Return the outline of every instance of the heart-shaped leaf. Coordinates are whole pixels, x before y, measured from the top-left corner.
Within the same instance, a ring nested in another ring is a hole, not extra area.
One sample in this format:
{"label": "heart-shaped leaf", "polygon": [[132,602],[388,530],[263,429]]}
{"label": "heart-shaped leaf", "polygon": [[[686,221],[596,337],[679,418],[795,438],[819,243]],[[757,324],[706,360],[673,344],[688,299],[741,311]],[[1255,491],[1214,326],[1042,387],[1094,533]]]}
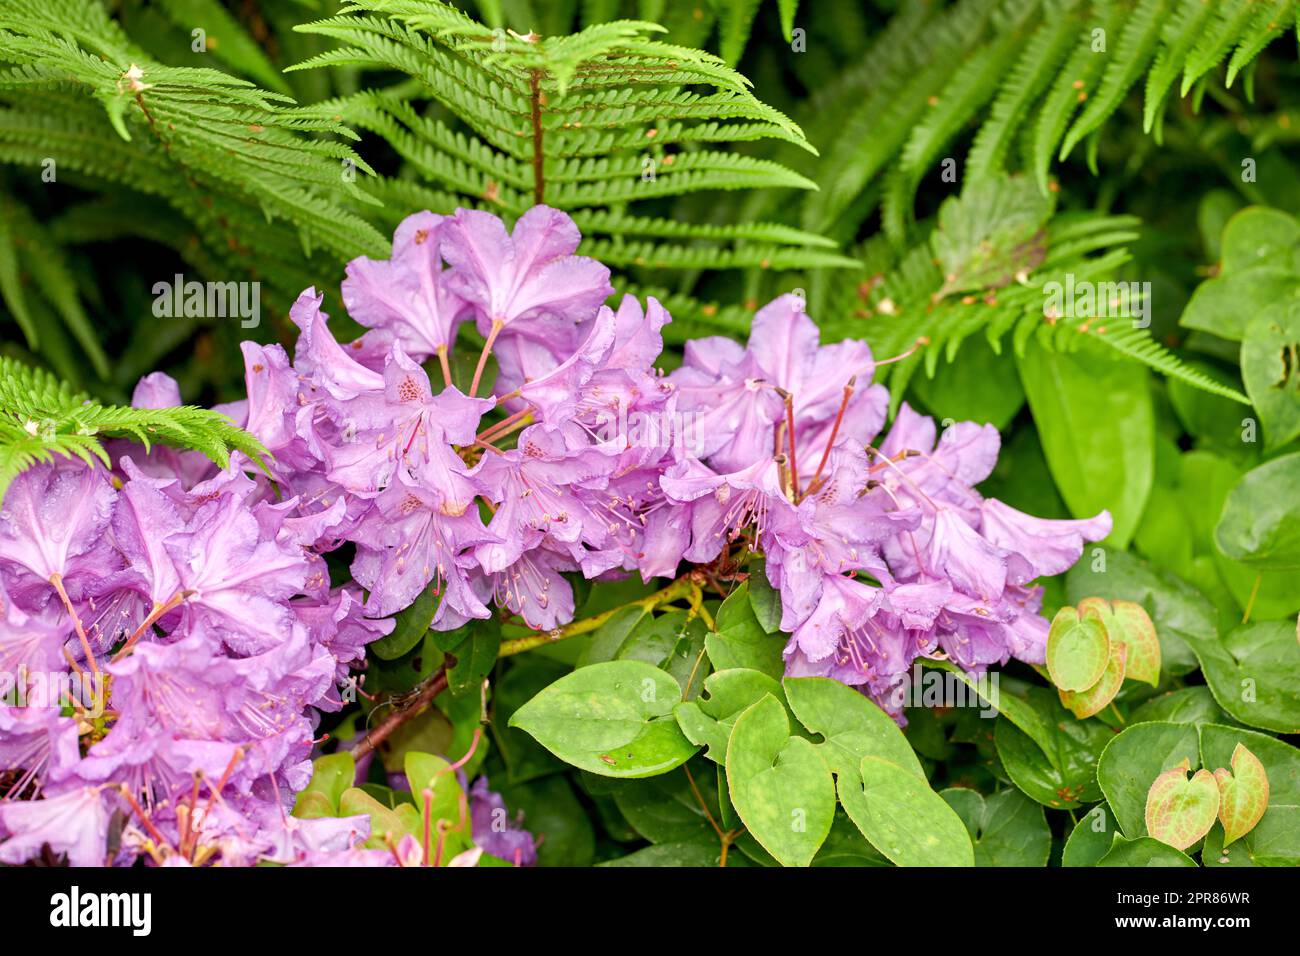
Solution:
{"label": "heart-shaped leaf", "polygon": [[1219,818],[1223,825],[1225,835],[1223,844],[1225,848],[1254,828],[1266,811],[1269,799],[1269,782],[1264,766],[1256,756],[1242,744],[1238,743],[1232,755],[1231,770],[1219,768],[1214,771],[1220,794]]}
{"label": "heart-shaped leaf", "polygon": [[1052,621],[1046,647],[1046,664],[1053,683],[1062,691],[1085,691],[1101,679],[1109,661],[1110,643],[1105,626],[1097,616],[1081,616],[1074,607],[1062,607]]}
{"label": "heart-shaped leaf", "polygon": [[697,750],[682,734],[671,712],[681,697],[681,687],[673,677],[651,664],[634,660],[619,660],[585,666],[551,684],[513,713],[508,725],[524,730],[563,761],[597,774],[615,777],[646,777],[671,770],[688,760]]}
{"label": "heart-shaped leaf", "polygon": [[1100,712],[1112,701],[1121,688],[1125,675],[1127,648],[1123,643],[1113,645],[1108,664],[1102,676],[1096,684],[1084,691],[1078,692],[1059,691],[1061,702],[1079,719],[1090,717]]}
{"label": "heart-shaped leaf", "polygon": [[[1162,660],[1160,644],[1155,627],[1145,608],[1133,601],[1116,600],[1110,602],[1112,615],[1108,625],[1108,633],[1112,640],[1121,642],[1127,649],[1125,677],[1155,686],[1159,684]],[[1114,625],[1114,630],[1109,630],[1112,621]]]}
{"label": "heart-shaped leaf", "polygon": [[748,831],[775,859],[787,866],[808,866],[830,830],[835,812],[835,787],[832,775],[813,743],[801,737],[792,737],[785,707],[774,696],[766,695],[737,718],[728,746],[726,764],[728,787],[732,803]]}
{"label": "heart-shaped leaf", "polygon": [[1228,495],[1214,536],[1219,549],[1227,556],[1258,569],[1292,569],[1300,567],[1300,452],[1277,457],[1247,472]]}
{"label": "heart-shaped leaf", "polygon": [[1292,300],[1271,305],[1248,323],[1241,348],[1241,367],[1246,390],[1260,416],[1266,442],[1266,448],[1270,450],[1286,444],[1300,434],[1300,301]]}
{"label": "heart-shaped leaf", "polygon": [[855,775],[862,757],[869,755],[881,757],[923,776],[923,772],[914,750],[896,723],[876,704],[855,689],[828,678],[785,678],[784,687],[790,708],[801,723],[811,731],[825,737],[819,748],[826,763],[836,775]]}
{"label": "heart-shaped leaf", "polygon": [[1201,761],[1196,727],[1185,724],[1153,721],[1131,725],[1118,735],[1111,737],[1096,766],[1096,777],[1102,792],[1125,836],[1132,839],[1145,835],[1144,818],[1146,802],[1151,783],[1161,772],[1182,762]]}
{"label": "heart-shaped leaf", "polygon": [[741,668],[716,671],[704,680],[703,695],[696,700],[681,702],[674,707],[674,714],[684,734],[691,742],[708,748],[705,756],[720,764],[725,762],[729,739],[736,720],[740,714],[769,694],[780,699],[783,695],[781,684],[774,678],[757,670]]}
{"label": "heart-shaped leaf", "polygon": [[1185,850],[1207,834],[1217,818],[1220,804],[1219,789],[1214,774],[1202,768],[1189,778],[1190,762],[1185,759],[1177,765],[1163,772],[1156,778],[1148,792],[1145,811],[1145,821],[1148,833],[1151,837],[1179,850]]}

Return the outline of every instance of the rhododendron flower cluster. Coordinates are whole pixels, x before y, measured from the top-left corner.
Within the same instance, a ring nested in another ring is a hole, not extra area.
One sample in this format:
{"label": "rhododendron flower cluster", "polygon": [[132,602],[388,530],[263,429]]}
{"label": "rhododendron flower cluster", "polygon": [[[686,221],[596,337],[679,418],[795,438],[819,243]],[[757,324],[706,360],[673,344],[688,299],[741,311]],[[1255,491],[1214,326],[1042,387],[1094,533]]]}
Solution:
{"label": "rhododendron flower cluster", "polygon": [[[574,618],[573,578],[673,577],[698,565],[725,581],[756,551],[781,599],[787,673],[827,675],[861,688],[884,706],[916,657],[946,657],[975,672],[1010,658],[1042,663],[1047,631],[1034,578],[1062,572],[1111,527],[1108,514],[1077,522],[1034,519],[974,490],[996,463],[1000,439],[994,427],[959,422],[937,436],[934,422],[903,404],[882,438],[889,402],[865,341],[823,344],[799,297],[784,295],[757,312],[747,345],[716,337],[687,342],[681,367],[666,376],[657,368],[669,315],[657,301],[626,297],[613,309],[608,269],[575,253],[581,236],[565,214],[539,205],[508,229],[488,212],[416,213],[398,227],[390,260],[350,262],[341,301],[365,334],[340,343],[314,288],[294,302],[295,349],[244,343],[247,400],[225,410],[271,450],[269,477],[240,459],[221,472],[198,455],[121,444],[112,471],[64,462],[31,469],[8,489],[0,537],[0,671],[70,676],[58,708],[0,707],[0,756],[11,771],[0,807],[0,861],[24,861],[46,846],[76,863],[205,861],[366,862],[367,819],[295,820],[286,814],[308,778],[318,710],[337,709],[368,643],[393,629],[391,618],[431,587],[439,599],[432,627],[446,631],[492,615],[494,605],[534,629],[551,630]],[[139,385],[137,403],[179,404],[174,382],[155,373]],[[332,587],[322,555],[352,543],[351,583]],[[491,835],[505,857],[531,861],[535,844],[525,831]],[[473,788],[475,828],[500,803],[482,781]],[[115,813],[128,823],[112,848],[107,837]],[[102,678],[106,706],[95,713],[95,678]]]}

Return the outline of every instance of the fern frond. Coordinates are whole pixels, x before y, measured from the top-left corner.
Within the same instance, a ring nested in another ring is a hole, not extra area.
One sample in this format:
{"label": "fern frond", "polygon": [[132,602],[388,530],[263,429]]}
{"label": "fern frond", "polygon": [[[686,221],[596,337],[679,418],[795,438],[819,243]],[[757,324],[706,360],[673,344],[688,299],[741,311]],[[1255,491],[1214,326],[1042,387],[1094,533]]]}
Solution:
{"label": "fern frond", "polygon": [[46,372],[0,356],[0,497],[15,476],[37,462],[50,460],[57,455],[74,456],[88,462],[111,463],[101,441],[110,438],[128,438],[142,443],[147,448],[155,442],[201,452],[223,469],[229,464],[231,451],[238,451],[265,470],[270,455],[257,439],[216,411],[189,406],[163,409],[145,409],[102,405]]}

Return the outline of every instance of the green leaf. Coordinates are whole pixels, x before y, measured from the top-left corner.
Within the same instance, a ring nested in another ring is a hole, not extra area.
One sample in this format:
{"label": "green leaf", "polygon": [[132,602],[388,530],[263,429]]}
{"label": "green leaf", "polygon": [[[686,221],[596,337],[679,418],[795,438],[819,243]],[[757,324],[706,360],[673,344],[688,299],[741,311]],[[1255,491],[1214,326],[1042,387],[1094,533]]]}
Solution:
{"label": "green leaf", "polygon": [[353,787],[345,791],[340,798],[338,816],[343,817],[366,815],[370,820],[370,836],[364,845],[373,849],[386,849],[390,843],[395,846],[405,835],[421,841],[423,829],[421,813],[410,803],[401,803],[394,807],[387,807],[361,789]]}
{"label": "green leaf", "polygon": [[[619,810],[637,833],[653,843],[718,842],[718,838],[700,803],[695,797],[685,773],[673,773],[643,780],[633,781],[615,791],[613,798]],[[716,814],[718,808],[714,807],[708,812]]]}
{"label": "green leaf", "polygon": [[880,757],[924,777],[924,773],[913,749],[894,720],[873,702],[855,689],[829,678],[809,677],[805,678],[785,678],[784,683],[785,695],[791,710],[801,723],[811,731],[824,737],[819,749],[826,763],[837,776],[854,776],[864,756]]}
{"label": "green leaf", "polygon": [[1096,684],[1086,690],[1078,692],[1059,691],[1059,695],[1063,705],[1073,713],[1076,718],[1084,719],[1101,712],[1114,698],[1121,688],[1125,675],[1127,648],[1124,644],[1115,644],[1105,671]]}
{"label": "green leaf", "polygon": [[1096,771],[1098,758],[1113,733],[1098,721],[1080,721],[1060,706],[1055,694],[1045,692],[1048,696],[1037,704],[1045,714],[1049,708],[1059,716],[1047,722],[1047,749],[1043,748],[1005,717],[997,719],[994,730],[994,739],[998,755],[1007,774],[1019,789],[1041,804],[1058,809],[1089,803],[1099,798]]}
{"label": "green leaf", "polygon": [[750,604],[756,619],[766,633],[773,634],[779,630],[782,613],[779,594],[768,581],[765,569],[765,561],[760,558],[754,558],[750,564],[750,575],[746,582],[749,592]]}
{"label": "green leaf", "polygon": [[1146,701],[1127,717],[1130,724],[1155,721],[1197,725],[1222,722],[1228,719],[1227,715],[1218,705],[1208,687],[1194,686],[1174,690]]}
{"label": "green leaf", "polygon": [[384,660],[395,660],[403,656],[420,642],[428,632],[440,601],[439,597],[431,586],[422,591],[413,603],[395,616],[395,626],[392,632],[367,646],[367,651]]}
{"label": "green leaf", "polygon": [[1045,237],[1043,228],[1051,214],[1051,204],[1028,177],[1017,176],[983,180],[969,185],[959,197],[949,197],[940,207],[937,227],[931,238],[933,253],[942,271],[944,283],[935,298],[957,293],[1003,287],[1013,282],[1018,273],[1032,273],[1043,260],[1045,253]]}
{"label": "green leaf", "polygon": [[1241,348],[1241,369],[1247,393],[1259,414],[1268,450],[1281,447],[1300,435],[1300,299],[1267,308],[1247,324]]}
{"label": "green leaf", "polygon": [[1042,867],[1047,865],[1051,849],[1051,833],[1042,807],[1015,789],[1007,789],[986,798],[976,791],[963,788],[949,788],[940,792],[940,796],[955,810],[965,824],[974,844],[975,866],[987,867],[1010,866]]}
{"label": "green leaf", "polygon": [[1221,638],[1198,638],[1189,642],[1200,660],[1206,681],[1220,706],[1242,724],[1283,733],[1300,733],[1300,646],[1297,642],[1296,625],[1288,620],[1257,622],[1237,627]]}
{"label": "green leaf", "polygon": [[1107,745],[1098,763],[1097,776],[1101,788],[1124,834],[1131,839],[1146,835],[1145,813],[1148,793],[1154,780],[1162,773],[1186,761],[1191,765],[1199,765],[1200,759],[1198,735],[1195,727],[1171,723],[1149,722],[1128,727]]}
{"label": "green leaf", "polygon": [[815,745],[800,737],[791,737],[785,706],[769,694],[737,718],[727,750],[726,771],[731,800],[750,834],[784,866],[808,866],[829,832],[835,812],[835,782]]}
{"label": "green leaf", "polygon": [[1179,850],[1185,850],[1202,839],[1214,824],[1218,816],[1220,800],[1219,787],[1212,772],[1205,769],[1198,770],[1188,779],[1189,766],[1186,760],[1179,765],[1162,772],[1151,785],[1147,797],[1144,820],[1149,835]]}
{"label": "green leaf", "polygon": [[[628,855],[596,864],[601,867],[672,867],[715,868],[721,865],[721,845],[715,838],[711,841],[666,843],[645,847]],[[743,856],[734,852],[728,855],[727,867],[745,866]]]}
{"label": "green leaf", "polygon": [[1268,307],[1290,302],[1300,297],[1300,261],[1296,251],[1300,246],[1300,225],[1290,215],[1264,207],[1248,207],[1231,217],[1223,230],[1220,273],[1197,287],[1180,320],[1184,327],[1201,330],[1232,341],[1241,341],[1252,320]]}
{"label": "green leaf", "polygon": [[756,670],[737,668],[713,672],[704,682],[702,696],[695,701],[684,701],[674,706],[674,714],[685,736],[693,743],[707,748],[705,756],[719,764],[725,764],[728,743],[736,720],[743,712],[767,695],[784,700],[782,685],[775,678]]}
{"label": "green leaf", "polygon": [[1084,691],[1094,686],[1106,671],[1110,655],[1110,642],[1104,622],[1096,616],[1081,616],[1074,607],[1063,607],[1057,612],[1050,627],[1046,648],[1046,665],[1053,682],[1061,691]]}
{"label": "green leaf", "polygon": [[500,629],[492,620],[473,625],[470,635],[455,647],[456,664],[448,670],[448,688],[455,697],[470,694],[478,695],[484,679],[491,671],[497,659],[501,641]]}
{"label": "green leaf", "polygon": [[1220,767],[1213,772],[1220,792],[1219,820],[1223,827],[1225,848],[1252,830],[1264,815],[1269,801],[1269,784],[1267,774],[1261,761],[1242,744],[1238,743],[1231,758],[1231,769]]}
{"label": "green leaf", "polygon": [[1025,402],[1025,393],[1014,363],[1008,356],[996,354],[984,338],[973,338],[965,341],[953,359],[938,366],[933,377],[917,375],[911,379],[910,385],[927,409],[939,420],[972,421],[991,424],[999,430],[1006,429]]}
{"label": "green leaf", "polygon": [[1162,842],[1149,837],[1143,837],[1129,840],[1116,833],[1111,850],[1094,865],[1106,867],[1196,867],[1195,862],[1184,853]]}
{"label": "green leaf", "polygon": [[1146,369],[1127,361],[1113,361],[1095,350],[1081,349],[1076,353],[1053,352],[1033,344],[1018,361],[1021,378],[1053,478],[1072,514],[1078,518],[1091,517],[1104,509],[1110,510],[1114,524],[1108,542],[1119,548],[1126,546],[1136,529],[1154,479],[1154,419]]}
{"label": "green leaf", "polygon": [[747,581],[734,590],[723,603],[716,617],[717,632],[706,636],[706,647],[709,658],[716,670],[740,668],[758,670],[779,680],[783,676],[785,668],[782,653],[785,641],[781,636],[768,633],[760,623],[749,597],[749,586]]}
{"label": "green leaf", "polygon": [[1205,866],[1263,866],[1300,867],[1300,806],[1273,804],[1266,811],[1252,830],[1229,847],[1222,847],[1224,832],[1222,826],[1217,824],[1206,837],[1202,852],[1202,861]]}
{"label": "green leaf", "polygon": [[932,789],[926,780],[909,769],[879,757],[865,756],[860,763],[858,776],[841,775],[837,784],[840,800],[848,814],[870,843],[894,863],[901,866],[974,866],[974,849],[966,825],[953,809]]}
{"label": "green leaf", "polygon": [[669,674],[641,661],[613,661],[584,667],[556,681],[515,712],[508,725],[526,731],[559,758],[582,769],[608,777],[643,777],[662,773],[683,764],[697,749],[681,734],[671,708],[681,699],[681,687]]}
{"label": "green leaf", "polygon": [[1223,554],[1256,568],[1271,569],[1300,569],[1300,453],[1293,453],[1272,460],[1249,471],[1229,494],[1215,532],[1215,539]]}
{"label": "green leaf", "polygon": [[299,793],[294,810],[294,815],[301,816],[306,815],[298,811],[318,796],[324,799],[324,805],[332,811],[326,815],[332,816],[336,815],[343,792],[353,786],[356,774],[355,762],[350,751],[344,750],[334,754],[323,755],[314,761],[312,777],[305,789]]}
{"label": "green leaf", "polygon": [[1118,827],[1112,814],[1104,802],[1096,805],[1083,816],[1074,827],[1064,846],[1062,857],[1062,866],[1081,867],[1096,865],[1110,850],[1118,833]]}

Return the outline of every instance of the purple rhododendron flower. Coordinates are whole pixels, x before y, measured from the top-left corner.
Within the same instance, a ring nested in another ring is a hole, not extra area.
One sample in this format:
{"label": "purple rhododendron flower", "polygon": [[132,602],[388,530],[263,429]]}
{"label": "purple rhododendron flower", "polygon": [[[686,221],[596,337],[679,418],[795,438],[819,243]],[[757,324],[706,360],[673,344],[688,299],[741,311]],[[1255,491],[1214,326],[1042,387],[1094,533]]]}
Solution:
{"label": "purple rhododendron flower", "polygon": [[[388,865],[424,854],[409,838],[387,851],[365,849],[366,818],[295,819],[293,798],[309,781],[320,712],[340,710],[354,696],[367,645],[394,631],[394,616],[431,589],[438,600],[431,627],[447,631],[492,615],[492,604],[530,629],[549,631],[573,620],[577,579],[676,577],[684,564],[734,574],[745,551],[761,551],[769,583],[780,592],[787,674],[828,676],[860,689],[901,718],[893,692],[918,657],[947,658],[974,672],[1012,658],[1041,664],[1048,632],[1035,579],[1063,572],[1111,529],[1108,513],[1084,520],[1038,520],[976,491],[1000,454],[997,429],[961,421],[942,432],[904,402],[883,438],[889,396],[871,380],[877,364],[865,341],[825,344],[799,298],[785,295],[757,311],[747,344],[714,337],[686,343],[682,366],[667,376],[657,369],[669,316],[660,303],[626,296],[611,310],[608,268],[576,253],[581,235],[565,213],[538,205],[509,230],[489,212],[415,213],[397,227],[391,259],[350,262],[342,302],[366,333],[340,343],[315,289],[306,289],[289,312],[300,333],[293,350],[244,342],[246,401],[220,408],[273,453],[268,476],[237,454],[223,470],[199,454],[111,441],[112,468],[61,459],[29,468],[8,487],[0,513],[0,758],[10,771],[0,795],[0,862],[21,863],[49,851],[75,864]],[[475,851],[523,865],[535,863],[537,844],[480,776],[468,793]],[[471,320],[485,340],[469,387],[454,385],[450,361],[460,327]],[[161,409],[182,402],[176,382],[156,372],[136,386],[136,405]],[[347,545],[353,583],[332,584],[327,555]],[[127,821],[110,862],[109,819]],[[501,371],[479,395],[490,354]]]}

